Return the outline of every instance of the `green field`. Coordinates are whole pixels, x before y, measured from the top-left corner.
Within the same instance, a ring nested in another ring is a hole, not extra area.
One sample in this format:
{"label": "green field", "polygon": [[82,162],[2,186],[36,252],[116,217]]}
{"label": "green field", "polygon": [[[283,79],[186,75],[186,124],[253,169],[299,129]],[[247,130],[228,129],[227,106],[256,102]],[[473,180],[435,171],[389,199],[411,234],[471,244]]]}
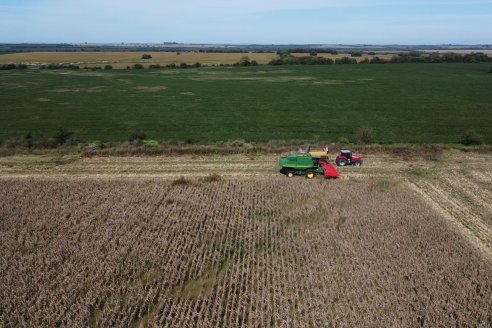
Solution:
{"label": "green field", "polygon": [[70,128],[82,140],[126,140],[132,132],[138,130],[146,132],[149,138],[161,140],[178,140],[205,143],[224,140],[244,139],[250,141],[287,140],[295,139],[337,141],[341,136],[353,140],[355,131],[359,126],[368,125],[374,127],[376,143],[405,142],[455,143],[463,131],[473,129],[484,136],[487,143],[492,143],[492,74],[488,73],[489,65],[471,64],[399,64],[393,65],[266,66],[243,68],[213,68],[162,70],[65,71],[35,70],[0,72],[0,139],[18,137],[30,132],[35,136],[51,136],[60,127]]}

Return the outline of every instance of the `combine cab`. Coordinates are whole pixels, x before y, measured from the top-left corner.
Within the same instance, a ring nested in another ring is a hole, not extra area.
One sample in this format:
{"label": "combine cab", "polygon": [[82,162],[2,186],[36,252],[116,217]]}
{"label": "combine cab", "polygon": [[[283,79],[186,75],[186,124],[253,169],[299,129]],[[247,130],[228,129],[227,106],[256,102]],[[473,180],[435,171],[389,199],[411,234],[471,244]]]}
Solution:
{"label": "combine cab", "polygon": [[337,156],[336,161],[337,166],[344,166],[348,165],[361,166],[362,164],[362,159],[360,155],[354,154],[349,150],[341,150],[339,155]]}
{"label": "combine cab", "polygon": [[308,154],[293,154],[281,157],[279,160],[279,164],[281,167],[280,172],[288,177],[292,177],[295,175],[303,175],[307,178],[310,179],[314,178],[316,174],[323,174],[327,178],[336,178],[340,175],[336,169],[333,165],[329,164],[325,161],[320,161],[319,158],[315,158]]}

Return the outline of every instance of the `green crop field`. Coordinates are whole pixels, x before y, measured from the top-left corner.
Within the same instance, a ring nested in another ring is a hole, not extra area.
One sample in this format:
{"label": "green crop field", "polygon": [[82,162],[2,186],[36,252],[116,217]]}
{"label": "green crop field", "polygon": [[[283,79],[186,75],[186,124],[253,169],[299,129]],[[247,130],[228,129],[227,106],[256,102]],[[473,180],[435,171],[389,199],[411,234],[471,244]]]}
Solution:
{"label": "green crop field", "polygon": [[472,64],[398,64],[393,65],[265,66],[241,68],[211,68],[163,70],[64,71],[50,70],[0,71],[0,139],[18,137],[30,132],[35,136],[51,136],[60,127],[70,128],[82,140],[126,140],[133,131],[144,131],[149,138],[161,140],[178,140],[205,143],[224,140],[244,139],[248,141],[289,140],[293,139],[337,141],[342,136],[354,141],[354,132],[358,127],[367,125],[374,128],[376,143],[405,142],[455,143],[464,130],[473,129],[484,136],[487,143],[492,143],[492,74],[488,73],[490,65]]}

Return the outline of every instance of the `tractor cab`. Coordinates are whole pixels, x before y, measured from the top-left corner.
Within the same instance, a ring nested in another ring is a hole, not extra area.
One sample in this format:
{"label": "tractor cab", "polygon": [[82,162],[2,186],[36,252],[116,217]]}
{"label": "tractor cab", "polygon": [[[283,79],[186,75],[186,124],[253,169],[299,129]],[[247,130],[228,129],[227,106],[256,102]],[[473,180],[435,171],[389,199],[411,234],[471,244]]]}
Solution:
{"label": "tractor cab", "polygon": [[341,156],[346,158],[348,160],[352,160],[352,151],[348,150],[341,150],[340,154]]}

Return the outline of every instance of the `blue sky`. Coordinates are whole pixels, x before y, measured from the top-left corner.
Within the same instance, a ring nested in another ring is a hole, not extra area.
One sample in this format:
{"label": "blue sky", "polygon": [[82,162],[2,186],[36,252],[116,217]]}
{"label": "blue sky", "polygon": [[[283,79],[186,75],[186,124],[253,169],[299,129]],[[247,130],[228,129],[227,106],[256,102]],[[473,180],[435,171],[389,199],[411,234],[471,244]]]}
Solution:
{"label": "blue sky", "polygon": [[442,44],[446,43],[475,44],[492,44],[492,1],[468,0],[413,0],[347,0],[343,1],[327,0],[251,0],[247,1],[219,0],[201,1],[193,0],[181,1],[149,0],[0,0],[0,42],[162,42],[169,41],[197,43],[319,43],[334,44],[338,43],[395,44]]}

